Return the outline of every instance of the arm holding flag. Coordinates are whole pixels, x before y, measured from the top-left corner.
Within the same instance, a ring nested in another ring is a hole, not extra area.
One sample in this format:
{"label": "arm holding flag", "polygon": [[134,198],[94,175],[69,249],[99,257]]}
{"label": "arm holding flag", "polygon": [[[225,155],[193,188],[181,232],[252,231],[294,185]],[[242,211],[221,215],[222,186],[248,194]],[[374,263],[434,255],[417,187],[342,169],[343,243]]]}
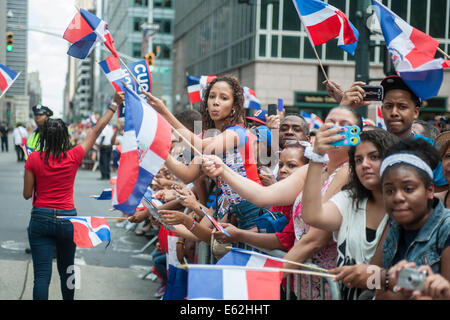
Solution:
{"label": "arm holding flag", "polygon": [[190,144],[205,153],[212,154],[217,154],[221,153],[224,154],[227,149],[232,149],[240,144],[239,135],[231,130],[224,131],[219,135],[209,138],[202,139],[186,128],[167,108],[161,100],[147,92],[143,92],[147,97],[148,103],[168,121],[178,132],[180,134],[188,140]]}
{"label": "arm holding flag", "polygon": [[83,141],[80,145],[81,145],[84,151],[87,152],[91,149],[95,142],[98,137],[105,127],[109,122],[113,116],[116,111],[118,106],[124,101],[124,92],[116,92],[114,99],[114,101],[108,108],[104,115],[98,120],[96,124],[92,130]]}

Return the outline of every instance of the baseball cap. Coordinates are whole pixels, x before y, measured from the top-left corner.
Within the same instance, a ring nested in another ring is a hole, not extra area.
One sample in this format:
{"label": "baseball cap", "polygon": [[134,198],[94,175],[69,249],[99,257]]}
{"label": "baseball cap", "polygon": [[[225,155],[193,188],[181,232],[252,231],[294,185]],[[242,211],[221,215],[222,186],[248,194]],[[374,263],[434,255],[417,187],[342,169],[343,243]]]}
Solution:
{"label": "baseball cap", "polygon": [[421,107],[421,101],[422,101],[407,85],[401,78],[401,77],[397,75],[393,75],[385,78],[381,81],[380,85],[383,87],[384,91],[384,96],[390,90],[398,89],[410,92],[413,100],[415,101],[417,106]]}
{"label": "baseball cap", "polygon": [[264,143],[268,146],[271,147],[271,139],[272,137],[270,129],[267,126],[263,125],[256,128],[255,128],[257,139],[258,142],[262,141]]}
{"label": "baseball cap", "polygon": [[34,115],[42,114],[46,114],[51,117],[53,114],[52,110],[45,106],[38,104],[32,107],[32,112],[33,110]]}
{"label": "baseball cap", "polygon": [[266,123],[266,115],[269,113],[265,110],[259,109],[261,110],[256,110],[253,114],[253,116],[247,116],[246,119],[258,122],[265,125]]}

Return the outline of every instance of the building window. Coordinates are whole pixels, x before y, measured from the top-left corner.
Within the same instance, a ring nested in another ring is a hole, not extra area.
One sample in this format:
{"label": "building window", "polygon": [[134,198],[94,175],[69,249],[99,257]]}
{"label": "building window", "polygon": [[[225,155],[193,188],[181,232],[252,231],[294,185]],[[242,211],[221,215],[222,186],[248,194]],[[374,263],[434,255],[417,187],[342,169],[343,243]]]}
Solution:
{"label": "building window", "polygon": [[283,30],[301,31],[301,22],[297,11],[292,2],[293,1],[284,1],[283,10]]}
{"label": "building window", "polygon": [[148,0],[134,0],[134,6],[141,7],[148,7]]}
{"label": "building window", "polygon": [[326,59],[329,60],[343,60],[344,58],[344,52],[342,49],[337,46],[337,39],[333,39],[326,44]]}
{"label": "building window", "polygon": [[411,8],[410,21],[410,25],[422,31],[422,32],[426,32],[426,23],[427,5],[427,1],[421,0],[411,0]]}
{"label": "building window", "polygon": [[[391,2],[391,10],[404,20],[407,21],[407,0],[397,0]],[[421,2],[427,2],[425,1],[421,0],[423,1]],[[385,4],[386,6],[388,5],[386,4]]]}
{"label": "building window", "polygon": [[272,35],[271,50],[271,57],[278,57],[278,36],[274,35],[273,37]]}
{"label": "building window", "polygon": [[429,35],[435,38],[445,38],[445,34],[446,16],[442,12],[449,12],[450,8],[447,8],[447,0],[433,0],[430,4],[430,10],[429,14],[430,16]]}
{"label": "building window", "polygon": [[281,53],[283,58],[299,58],[300,54],[300,37],[292,36],[283,36],[282,39],[282,51]]}
{"label": "building window", "polygon": [[266,55],[266,35],[260,35],[259,40],[259,56],[261,57],[265,57]]}
{"label": "building window", "polygon": [[154,0],[153,3],[154,7],[161,8],[171,8],[172,6],[172,1],[170,0]]}
{"label": "building window", "polygon": [[159,33],[167,34],[171,34],[172,30],[172,27],[171,20],[168,20],[154,19],[154,23],[159,25],[160,26]]}
{"label": "building window", "polygon": [[132,54],[134,58],[140,58],[142,55],[142,44],[140,43],[133,43],[132,46]]}

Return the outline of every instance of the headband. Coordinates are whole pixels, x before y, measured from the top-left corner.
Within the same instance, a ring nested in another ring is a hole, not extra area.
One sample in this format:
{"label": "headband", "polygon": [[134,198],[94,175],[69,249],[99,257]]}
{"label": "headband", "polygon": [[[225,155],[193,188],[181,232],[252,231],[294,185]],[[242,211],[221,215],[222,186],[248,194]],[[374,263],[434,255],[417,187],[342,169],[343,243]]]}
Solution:
{"label": "headband", "polygon": [[381,165],[380,170],[380,178],[386,169],[396,164],[402,163],[410,165],[415,167],[423,171],[433,180],[434,176],[433,172],[429,165],[428,165],[421,159],[417,156],[409,153],[397,153],[399,154],[394,154],[384,159]]}

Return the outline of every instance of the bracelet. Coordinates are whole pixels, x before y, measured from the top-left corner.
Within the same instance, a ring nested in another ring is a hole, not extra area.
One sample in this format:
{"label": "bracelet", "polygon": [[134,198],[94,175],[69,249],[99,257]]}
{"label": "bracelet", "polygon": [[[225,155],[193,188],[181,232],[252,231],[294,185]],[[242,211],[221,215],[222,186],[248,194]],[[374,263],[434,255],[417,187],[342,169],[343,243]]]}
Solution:
{"label": "bracelet", "polygon": [[385,277],[385,282],[384,289],[382,290],[387,291],[389,290],[389,281],[390,277],[388,271],[389,270],[386,270]]}
{"label": "bracelet", "polygon": [[108,109],[114,113],[116,112],[116,110],[112,108],[109,106],[108,105]]}
{"label": "bracelet", "polygon": [[118,107],[118,105],[114,100],[109,104],[116,107]]}
{"label": "bracelet", "polygon": [[178,244],[184,245],[186,243],[184,241],[180,240],[175,243]]}
{"label": "bracelet", "polygon": [[313,151],[313,147],[311,145],[310,147],[306,147],[304,152],[304,156],[309,159],[313,162],[320,163],[328,163],[329,161],[329,159],[328,154],[323,155],[323,156],[318,154]]}
{"label": "bracelet", "polygon": [[193,218],[193,222],[191,226],[191,227],[187,230],[192,231],[197,223],[198,222],[194,219]]}

